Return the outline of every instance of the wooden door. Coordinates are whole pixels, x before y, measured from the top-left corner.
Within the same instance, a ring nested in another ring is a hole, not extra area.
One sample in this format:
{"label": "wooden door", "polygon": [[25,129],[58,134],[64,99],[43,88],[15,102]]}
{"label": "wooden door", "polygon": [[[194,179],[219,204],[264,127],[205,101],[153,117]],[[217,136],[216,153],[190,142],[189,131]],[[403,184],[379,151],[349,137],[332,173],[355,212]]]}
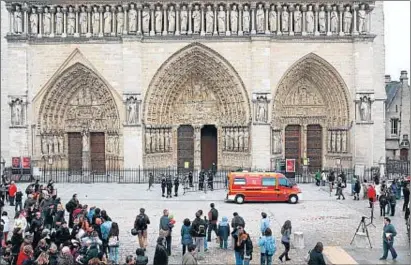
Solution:
{"label": "wooden door", "polygon": [[96,132],[92,132],[94,133],[90,133],[90,150],[91,168],[95,173],[100,174],[105,174],[106,167],[105,160],[105,135],[104,133]]}
{"label": "wooden door", "polygon": [[322,170],[322,143],[323,145],[322,136],[322,127],[319,125],[308,125],[307,128],[307,158],[309,158],[309,171],[311,172],[315,172],[319,170]]}
{"label": "wooden door", "polygon": [[183,125],[178,128],[177,157],[177,161],[179,172],[186,172],[194,170],[194,128],[190,125]]}
{"label": "wooden door", "polygon": [[82,169],[82,138],[81,133],[68,133],[68,153],[69,171],[74,172],[80,172]]}
{"label": "wooden door", "polygon": [[400,149],[400,160],[406,161],[407,159],[408,161],[408,149],[404,148],[402,149]]}
{"label": "wooden door", "polygon": [[285,130],[285,159],[295,159],[296,161],[295,167],[297,172],[300,168],[301,160],[301,126],[299,125],[288,125]]}
{"label": "wooden door", "polygon": [[210,170],[212,167],[213,162],[217,167],[217,130],[215,126],[211,125],[207,125],[202,128],[201,133],[201,165],[202,169]]}

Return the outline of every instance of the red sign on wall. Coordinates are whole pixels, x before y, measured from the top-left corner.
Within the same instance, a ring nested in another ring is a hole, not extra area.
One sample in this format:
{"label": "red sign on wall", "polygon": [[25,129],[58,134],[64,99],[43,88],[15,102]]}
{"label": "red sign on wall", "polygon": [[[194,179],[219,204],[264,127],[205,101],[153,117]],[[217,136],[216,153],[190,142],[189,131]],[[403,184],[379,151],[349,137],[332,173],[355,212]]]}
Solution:
{"label": "red sign on wall", "polygon": [[295,159],[286,159],[286,172],[290,172],[294,173],[295,171]]}
{"label": "red sign on wall", "polygon": [[19,157],[12,157],[12,168],[20,168],[21,165],[20,161],[21,163],[21,158]]}
{"label": "red sign on wall", "polygon": [[31,158],[29,157],[23,157],[22,160],[22,168],[25,169],[30,169],[31,167]]}

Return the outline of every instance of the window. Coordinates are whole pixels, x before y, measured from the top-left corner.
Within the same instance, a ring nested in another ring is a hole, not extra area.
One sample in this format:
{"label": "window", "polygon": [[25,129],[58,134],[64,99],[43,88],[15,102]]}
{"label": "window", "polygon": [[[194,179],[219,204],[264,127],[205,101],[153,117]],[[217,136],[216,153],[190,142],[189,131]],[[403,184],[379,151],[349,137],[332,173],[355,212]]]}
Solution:
{"label": "window", "polygon": [[263,178],[262,181],[262,186],[275,186],[276,184],[276,179],[274,178]]}
{"label": "window", "polygon": [[279,185],[285,187],[289,187],[289,183],[287,178],[280,178],[279,181]]}
{"label": "window", "polygon": [[391,135],[398,135],[398,126],[399,120],[397,119],[391,119]]}
{"label": "window", "polygon": [[246,183],[246,182],[245,178],[235,178],[234,181],[234,185],[245,185]]}

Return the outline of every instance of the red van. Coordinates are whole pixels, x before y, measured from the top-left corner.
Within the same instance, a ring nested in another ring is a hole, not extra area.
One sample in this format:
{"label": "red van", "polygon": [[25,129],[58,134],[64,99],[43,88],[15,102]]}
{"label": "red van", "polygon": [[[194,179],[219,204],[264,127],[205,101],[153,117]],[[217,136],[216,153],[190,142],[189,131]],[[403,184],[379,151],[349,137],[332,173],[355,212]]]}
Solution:
{"label": "red van", "polygon": [[246,202],[288,202],[294,204],[302,199],[301,189],[294,183],[293,183],[282,174],[280,173],[268,172],[231,172],[228,176],[228,193],[225,201],[233,201],[239,204]]}

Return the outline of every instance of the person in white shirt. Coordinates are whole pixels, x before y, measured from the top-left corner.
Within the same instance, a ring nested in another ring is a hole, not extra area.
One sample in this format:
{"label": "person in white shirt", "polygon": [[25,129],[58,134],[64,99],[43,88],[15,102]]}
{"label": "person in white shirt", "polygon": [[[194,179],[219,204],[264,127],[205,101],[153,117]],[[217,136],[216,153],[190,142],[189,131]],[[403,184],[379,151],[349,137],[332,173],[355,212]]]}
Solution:
{"label": "person in white shirt", "polygon": [[1,222],[3,226],[3,238],[4,242],[7,242],[7,239],[9,231],[9,222],[8,213],[5,211],[3,211],[1,218]]}
{"label": "person in white shirt", "polygon": [[378,182],[376,182],[375,185],[376,195],[378,201],[381,194],[381,184]]}
{"label": "person in white shirt", "polygon": [[27,226],[27,221],[25,216],[24,211],[19,212],[21,213],[16,213],[15,219],[14,222],[14,228],[18,228],[22,230],[22,231],[26,231],[25,230]]}

